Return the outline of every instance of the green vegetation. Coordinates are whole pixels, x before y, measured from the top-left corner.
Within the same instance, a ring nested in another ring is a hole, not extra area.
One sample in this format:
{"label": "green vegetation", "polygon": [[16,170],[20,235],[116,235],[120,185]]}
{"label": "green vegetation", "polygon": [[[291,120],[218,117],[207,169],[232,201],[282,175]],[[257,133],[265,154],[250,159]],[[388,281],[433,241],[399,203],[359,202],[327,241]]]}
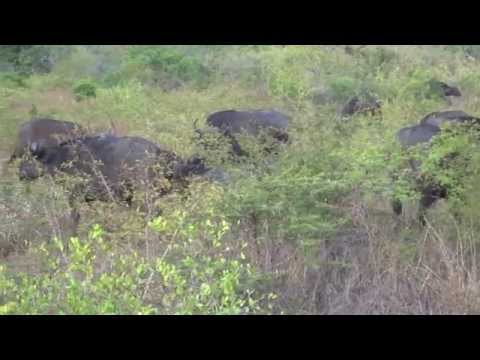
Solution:
{"label": "green vegetation", "polygon": [[[429,145],[402,151],[395,140],[395,133],[402,127],[417,123],[429,112],[455,109],[480,117],[479,46],[349,46],[263,46],[9,46],[0,46],[0,267],[0,314],[266,314],[479,313],[478,246],[480,204],[478,134],[468,129],[447,129]],[[222,186],[195,178],[186,194],[171,193],[161,199],[162,216],[146,218],[143,213],[109,203],[80,204],[82,219],[77,236],[71,236],[67,190],[45,177],[27,185],[18,181],[15,167],[4,164],[12,150],[19,124],[35,115],[73,121],[95,132],[115,128],[120,134],[145,137],[184,156],[203,154],[213,166],[223,164],[231,182]],[[266,159],[247,136],[239,141],[253,156],[238,163],[225,163],[221,150],[205,151],[194,142],[194,120],[202,127],[208,114],[223,109],[276,109],[291,116],[290,143],[276,155]],[[416,222],[419,179],[447,187],[449,200],[440,200],[428,213],[425,228]],[[353,96],[377,96],[382,102],[381,116],[360,115],[347,119],[339,116],[339,110]],[[452,106],[429,84],[432,78],[459,87],[463,95]],[[404,212],[400,219],[394,216],[389,202],[394,198],[404,201]],[[410,159],[422,159],[419,172],[414,173],[409,166]]]}
{"label": "green vegetation", "polygon": [[[162,256],[149,263],[135,251],[116,256],[115,245],[104,240],[104,231],[98,224],[92,227],[86,239],[71,237],[64,243],[56,237],[52,243],[43,243],[33,250],[44,260],[42,273],[33,275],[25,273],[9,274],[4,266],[0,267],[0,298],[3,304],[0,308],[0,314],[217,314],[237,314],[263,311],[260,303],[269,304],[269,300],[276,298],[274,294],[268,294],[266,299],[256,295],[254,288],[257,276],[246,261],[242,250],[239,258],[232,257],[230,249],[223,244],[223,236],[229,229],[229,224],[222,219],[213,224],[208,218],[202,221],[190,219],[186,212],[176,212],[168,218],[159,217],[152,221],[148,226],[161,237],[176,236],[176,241],[168,246]],[[216,249],[210,256],[208,249]],[[242,243],[241,248],[245,248],[248,244]],[[152,303],[158,304],[153,308]]]}
{"label": "green vegetation", "polygon": [[74,84],[73,91],[76,97],[77,101],[81,101],[83,99],[90,97],[96,97],[96,87],[90,80],[86,79],[87,80],[80,80]]}

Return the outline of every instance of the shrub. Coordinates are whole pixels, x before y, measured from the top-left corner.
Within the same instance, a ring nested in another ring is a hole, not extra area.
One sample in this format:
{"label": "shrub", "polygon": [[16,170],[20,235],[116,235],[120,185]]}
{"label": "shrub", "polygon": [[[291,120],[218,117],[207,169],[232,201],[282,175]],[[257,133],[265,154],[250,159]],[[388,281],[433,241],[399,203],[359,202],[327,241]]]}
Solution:
{"label": "shrub", "polygon": [[297,101],[305,99],[308,95],[310,85],[307,71],[305,71],[305,66],[309,65],[308,60],[309,50],[298,47],[292,47],[290,48],[274,48],[264,54],[262,58],[262,77],[264,78],[270,93],[274,96],[283,99]]}
{"label": "shrub", "polygon": [[157,46],[132,46],[129,51],[127,64],[129,63],[138,64],[152,71],[154,77],[153,81],[159,83],[170,81],[176,81],[192,83],[193,85],[202,87],[208,85],[209,75],[209,71],[199,60],[191,56],[184,55],[173,49]]}
{"label": "shrub", "polygon": [[339,101],[345,101],[350,97],[356,94],[358,87],[358,82],[354,78],[346,76],[342,76],[331,80],[329,85],[331,89],[333,98]]}
{"label": "shrub", "polygon": [[170,244],[163,257],[156,260],[155,269],[160,275],[162,286],[161,294],[163,308],[162,312],[180,314],[230,314],[269,313],[272,308],[272,303],[276,296],[272,293],[262,294],[256,288],[261,282],[261,277],[247,261],[245,253],[247,245],[245,241],[227,241],[227,235],[231,227],[227,218],[218,211],[218,204],[224,201],[222,190],[209,184],[198,183],[196,189],[192,189],[191,198],[179,208],[173,209],[150,223],[150,227],[159,234],[163,242],[170,238]]}
{"label": "shrub", "polygon": [[12,65],[14,71],[24,75],[30,75],[34,73],[42,74],[51,72],[54,66],[59,59],[65,57],[71,50],[71,46],[56,46],[34,45],[3,45],[0,53],[0,57]]}
{"label": "shrub", "polygon": [[[225,201],[221,211],[227,214],[231,222],[253,219],[254,225],[260,233],[263,228],[269,228],[269,234],[259,235],[283,239],[304,248],[308,252],[309,247],[318,245],[318,241],[328,235],[333,233],[348,221],[343,215],[342,211],[336,205],[351,188],[351,184],[344,176],[346,170],[345,165],[334,151],[324,151],[331,144],[323,142],[319,143],[314,136],[319,134],[312,131],[309,135],[313,136],[310,141],[317,141],[317,147],[309,147],[308,153],[290,147],[289,152],[278,159],[276,164],[258,168],[254,170],[248,167],[237,170],[235,185],[227,190]],[[302,142],[309,144],[310,139],[303,137]]]}
{"label": "shrub", "polygon": [[397,53],[393,50],[386,47],[365,47],[360,50],[360,54],[362,55],[365,62],[364,70],[368,72],[376,72],[380,70],[385,70],[385,68],[393,63],[398,57]]}
{"label": "shrub", "polygon": [[23,76],[17,73],[12,72],[8,72],[6,73],[1,73],[0,76],[0,83],[1,83],[3,87],[12,87],[27,88],[28,86],[25,80],[26,80],[25,76]]}
{"label": "shrub", "polygon": [[73,87],[73,92],[75,96],[77,101],[80,101],[86,98],[92,97],[96,97],[96,86],[92,81],[88,79],[83,79],[85,80],[80,80],[75,83]]}
{"label": "shrub", "polygon": [[231,227],[224,217],[217,215],[212,205],[215,197],[222,196],[218,191],[204,189],[201,202],[198,196],[182,208],[175,208],[163,216],[153,219],[148,227],[155,232],[164,246],[160,254],[148,260],[134,251],[118,253],[120,249],[114,247],[114,243],[105,239],[106,233],[100,225],[94,225],[85,239],[72,237],[66,243],[55,237],[52,244],[44,243],[36,249],[44,262],[44,270],[39,274],[16,273],[12,275],[5,266],[0,266],[0,314],[239,314],[270,312],[275,295],[257,293],[255,287],[259,280],[258,276],[246,259],[244,252],[246,244],[242,242],[234,244],[228,243],[224,237]]}
{"label": "shrub", "polygon": [[441,94],[430,80],[435,79],[435,73],[429,69],[420,67],[417,67],[407,73],[398,90],[398,96],[406,100],[414,100],[417,102],[425,101],[425,100],[433,102],[437,104],[441,98]]}
{"label": "shrub", "polygon": [[[9,275],[4,265],[0,269],[0,299],[2,303],[1,309],[3,314],[151,314],[155,310],[150,306],[144,305],[141,298],[142,282],[145,275],[145,263],[134,254],[127,256],[112,256],[109,252],[109,245],[103,240],[103,231],[99,226],[95,226],[90,232],[87,239],[70,238],[66,245],[60,239],[55,238],[52,247],[45,244],[39,247],[40,254],[46,263],[46,272],[34,276],[24,273],[13,275]],[[96,271],[100,260],[103,264],[103,272]]]}

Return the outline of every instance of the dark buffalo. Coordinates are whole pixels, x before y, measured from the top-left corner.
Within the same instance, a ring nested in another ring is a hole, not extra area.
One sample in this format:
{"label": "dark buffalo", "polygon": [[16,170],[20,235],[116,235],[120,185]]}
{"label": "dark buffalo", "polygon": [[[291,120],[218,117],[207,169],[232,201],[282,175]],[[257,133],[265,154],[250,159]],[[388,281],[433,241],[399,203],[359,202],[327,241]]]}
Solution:
{"label": "dark buffalo", "polygon": [[28,160],[31,156],[31,151],[39,153],[50,147],[58,145],[62,142],[72,140],[77,137],[85,134],[84,130],[78,125],[72,122],[43,118],[35,118],[21,125],[17,138],[15,149],[8,162],[11,163],[17,159],[23,158],[20,168],[19,175],[20,179],[25,179],[33,173],[39,170],[33,161]]}
{"label": "dark buffalo", "polygon": [[25,178],[32,180],[45,173],[54,176],[60,172],[84,180],[82,183],[75,185],[70,197],[70,203],[72,207],[72,217],[78,224],[78,213],[75,209],[74,202],[75,198],[82,197],[87,203],[95,200],[108,201],[122,201],[131,205],[135,190],[151,190],[155,194],[162,196],[171,190],[171,184],[180,183],[185,184],[189,175],[202,175],[209,171],[201,159],[193,158],[185,161],[181,159],[174,153],[140,137],[119,137],[106,135],[79,138],[50,147],[44,148],[40,151],[32,147],[31,151],[36,163],[41,164],[42,172],[31,171],[32,165],[25,161],[21,170]]}
{"label": "dark buffalo", "polygon": [[[461,111],[449,111],[445,112],[438,112],[429,114],[421,120],[420,124],[404,128],[398,131],[396,135],[398,141],[405,150],[419,144],[426,144],[428,152],[428,143],[438,134],[442,133],[441,126],[446,123],[455,124],[480,124],[480,120]],[[425,224],[425,216],[426,210],[434,204],[437,200],[448,197],[448,189],[437,182],[424,176],[426,174],[420,174],[420,161],[410,160],[410,166],[416,175],[417,189],[421,194],[419,213],[420,221]],[[398,200],[393,200],[392,204],[394,212],[399,216],[402,211],[402,203]],[[448,166],[448,160],[454,158],[459,154],[450,154],[447,158],[443,159],[443,166]]]}
{"label": "dark buffalo", "polygon": [[19,132],[15,149],[9,161],[12,162],[16,159],[21,158],[29,153],[30,149],[33,149],[38,152],[45,148],[57,145],[65,141],[70,140],[82,135],[84,133],[81,127],[75,123],[45,118],[36,118],[38,119],[33,119],[21,125]]}
{"label": "dark buffalo", "polygon": [[408,148],[417,144],[429,142],[432,137],[441,131],[439,127],[431,124],[425,123],[420,123],[422,124],[406,127],[401,129],[397,132],[396,137],[398,141],[404,148]]}
{"label": "dark buffalo", "polygon": [[[290,118],[280,112],[273,110],[263,110],[245,111],[227,110],[214,113],[209,115],[206,122],[209,128],[221,134],[229,140],[231,145],[231,152],[237,156],[244,156],[249,154],[241,148],[236,135],[246,134],[258,138],[262,135],[266,135],[272,140],[277,143],[287,143],[289,138],[287,131],[289,124]],[[205,132],[196,128],[197,134],[202,138]],[[265,149],[266,153],[272,150],[268,145]]]}
{"label": "dark buffalo", "polygon": [[381,104],[379,100],[372,98],[362,99],[358,96],[355,96],[348,100],[348,101],[343,108],[340,114],[345,117],[352,116],[356,114],[367,115],[371,115],[373,116],[381,113]]}
{"label": "dark buffalo", "polygon": [[[397,140],[401,145],[405,149],[424,143],[429,143],[431,139],[441,131],[438,126],[427,124],[420,124],[404,128],[398,131],[396,135]],[[417,177],[417,189],[421,194],[419,213],[419,218],[422,224],[426,222],[424,218],[426,210],[430,207],[439,199],[446,198],[447,192],[445,188],[439,185],[424,182],[421,177]],[[393,211],[399,216],[402,212],[402,204],[400,200],[394,199],[392,202]],[[418,174],[420,164],[418,161],[410,160],[410,165],[415,174]]]}
{"label": "dark buffalo", "polygon": [[462,95],[460,91],[457,87],[451,86],[443,82],[436,80],[430,80],[428,84],[431,90],[435,93],[441,96],[446,97],[461,97]]}
{"label": "dark buffalo", "polygon": [[470,115],[462,111],[445,111],[443,112],[434,112],[429,114],[423,118],[420,122],[420,124],[426,124],[435,126],[439,127],[446,123],[455,124],[480,124],[480,119]]}
{"label": "dark buffalo", "polygon": [[[179,180],[194,174],[203,174],[209,171],[202,160],[198,158],[183,160],[171,151],[140,137],[118,137],[106,134],[95,136],[82,137],[37,151],[32,147],[31,152],[36,162],[42,166],[42,173],[28,171],[28,166],[23,172],[27,180],[32,180],[45,173],[54,176],[59,171],[70,175],[91,177],[95,184],[94,189],[108,184],[108,190],[117,198],[121,200],[128,200],[123,197],[125,190],[134,183],[154,183],[160,176],[170,180]],[[104,198],[99,191],[100,199]]]}

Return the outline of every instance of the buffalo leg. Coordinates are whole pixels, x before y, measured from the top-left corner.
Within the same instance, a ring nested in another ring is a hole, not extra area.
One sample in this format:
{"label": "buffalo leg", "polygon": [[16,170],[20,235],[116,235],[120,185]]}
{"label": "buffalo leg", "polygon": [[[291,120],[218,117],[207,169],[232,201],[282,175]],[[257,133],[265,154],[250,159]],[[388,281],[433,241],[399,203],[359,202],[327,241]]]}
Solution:
{"label": "buffalo leg", "polygon": [[447,190],[445,187],[438,185],[433,185],[428,187],[422,191],[422,196],[420,200],[419,214],[419,218],[422,225],[426,225],[425,215],[427,210],[438,200],[447,198]]}
{"label": "buffalo leg", "polygon": [[70,216],[72,223],[72,232],[73,236],[77,236],[78,234],[78,228],[80,220],[80,213],[78,209],[77,203],[77,199],[79,195],[83,192],[86,200],[87,197],[86,192],[82,185],[76,185],[69,194],[68,201],[70,209]]}
{"label": "buffalo leg", "polygon": [[403,208],[402,207],[402,202],[398,199],[394,199],[392,200],[391,201],[391,205],[394,212],[397,216],[400,216],[402,213]]}
{"label": "buffalo leg", "polygon": [[77,236],[78,234],[78,228],[80,220],[80,214],[75,202],[75,197],[74,195],[70,195],[69,200],[70,209],[71,209],[70,213],[70,217],[72,221],[72,232],[73,236]]}
{"label": "buffalo leg", "polygon": [[236,138],[232,135],[228,133],[226,133],[226,137],[229,139],[231,146],[231,152],[234,157],[237,156],[241,157],[248,156],[248,152],[244,151],[241,147],[239,143]]}
{"label": "buffalo leg", "polygon": [[422,196],[420,200],[419,213],[419,220],[423,227],[424,226],[426,225],[426,213],[429,208],[438,200],[438,196],[430,192],[425,192]]}

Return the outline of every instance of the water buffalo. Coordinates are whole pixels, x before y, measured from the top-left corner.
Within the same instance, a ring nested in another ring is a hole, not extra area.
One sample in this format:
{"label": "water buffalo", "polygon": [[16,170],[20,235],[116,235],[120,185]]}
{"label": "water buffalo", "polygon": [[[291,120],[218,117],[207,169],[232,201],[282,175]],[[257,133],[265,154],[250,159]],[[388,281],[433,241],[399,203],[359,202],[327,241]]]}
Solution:
{"label": "water buffalo", "polygon": [[341,115],[345,117],[352,116],[356,114],[363,114],[376,115],[381,113],[381,104],[379,100],[372,98],[362,100],[359,96],[355,96],[350,98],[341,111]]}
{"label": "water buffalo", "polygon": [[15,148],[8,162],[10,164],[16,160],[23,158],[20,167],[19,176],[21,180],[25,178],[26,172],[31,173],[39,170],[35,163],[30,160],[32,150],[39,154],[46,148],[57,145],[65,141],[71,140],[77,137],[85,134],[84,130],[78,125],[72,122],[57,120],[46,118],[36,118],[22,124],[18,133]]}
{"label": "water buffalo", "polygon": [[435,125],[426,123],[422,123],[417,125],[406,127],[399,130],[396,135],[397,140],[404,148],[408,148],[416,145],[422,143],[429,142],[432,137],[441,131],[439,127]]}
{"label": "water buffalo", "polygon": [[434,112],[427,115],[420,121],[420,124],[426,124],[435,126],[439,127],[445,123],[456,124],[480,124],[480,119],[470,115],[462,111],[453,111]]}
{"label": "water buffalo", "polygon": [[443,82],[433,79],[428,82],[428,85],[431,90],[437,94],[444,97],[461,97],[462,95],[460,91],[457,87],[451,86]]}
{"label": "water buffalo", "polygon": [[[397,132],[396,136],[397,140],[405,150],[419,144],[426,144],[427,152],[429,144],[433,138],[442,132],[441,125],[445,123],[458,124],[463,124],[468,123],[479,124],[478,119],[461,111],[442,112],[432,113],[423,118],[419,124],[401,129]],[[426,210],[434,204],[437,200],[448,197],[448,188],[442,185],[427,174],[420,174],[420,161],[411,159],[409,163],[416,177],[417,190],[421,193],[419,212],[419,218],[422,224],[425,224],[425,216]],[[393,210],[399,216],[402,211],[402,203],[397,199],[392,201]],[[442,160],[442,166],[449,166],[448,161],[455,158],[459,154],[455,153],[451,153]]]}
{"label": "water buffalo", "polygon": [[31,151],[36,163],[40,165],[41,171],[31,171],[33,161],[23,163],[21,171],[26,179],[32,180],[43,174],[48,174],[54,176],[59,172],[74,176],[84,181],[75,185],[70,195],[70,204],[72,208],[72,218],[77,226],[79,217],[74,203],[75,199],[81,197],[88,202],[96,200],[107,201],[121,201],[131,205],[135,191],[140,190],[152,191],[159,197],[171,191],[171,183],[185,183],[190,175],[202,175],[209,171],[202,160],[198,158],[183,160],[174,153],[140,137],[117,137],[112,135],[104,134],[103,135],[78,138],[50,147],[40,149],[32,144]]}
{"label": "water buffalo", "polygon": [[[439,127],[434,125],[424,123],[403,128],[398,131],[396,135],[397,140],[405,150],[422,143],[429,143],[431,139],[441,131]],[[421,198],[419,204],[419,219],[422,224],[425,224],[425,219],[424,217],[427,209],[433,205],[435,201],[441,198],[446,198],[447,194],[446,189],[438,184],[427,183],[423,182],[421,177],[417,177],[417,189],[421,194]],[[392,207],[395,214],[400,215],[402,212],[402,205],[401,201],[397,199],[392,199]],[[409,161],[411,169],[417,174],[419,173],[420,162],[410,159]]]}
{"label": "water buffalo", "polygon": [[[208,116],[206,122],[210,130],[219,133],[229,140],[231,147],[231,152],[236,156],[244,156],[249,154],[241,148],[236,136],[243,134],[249,135],[258,138],[262,135],[265,135],[276,143],[287,143],[289,139],[287,132],[289,124],[290,118],[283,113],[273,110],[261,110],[247,111],[227,110],[214,113]],[[195,129],[201,139],[205,133],[205,130]],[[264,150],[271,153],[271,146],[266,146]]]}
{"label": "water buffalo", "polygon": [[29,153],[31,148],[32,149],[37,152],[41,152],[45,148],[57,145],[64,141],[69,140],[84,134],[84,132],[80,126],[72,122],[43,118],[36,118],[22,124],[18,133],[17,142],[14,151],[9,160],[10,163],[16,159],[21,158]]}

